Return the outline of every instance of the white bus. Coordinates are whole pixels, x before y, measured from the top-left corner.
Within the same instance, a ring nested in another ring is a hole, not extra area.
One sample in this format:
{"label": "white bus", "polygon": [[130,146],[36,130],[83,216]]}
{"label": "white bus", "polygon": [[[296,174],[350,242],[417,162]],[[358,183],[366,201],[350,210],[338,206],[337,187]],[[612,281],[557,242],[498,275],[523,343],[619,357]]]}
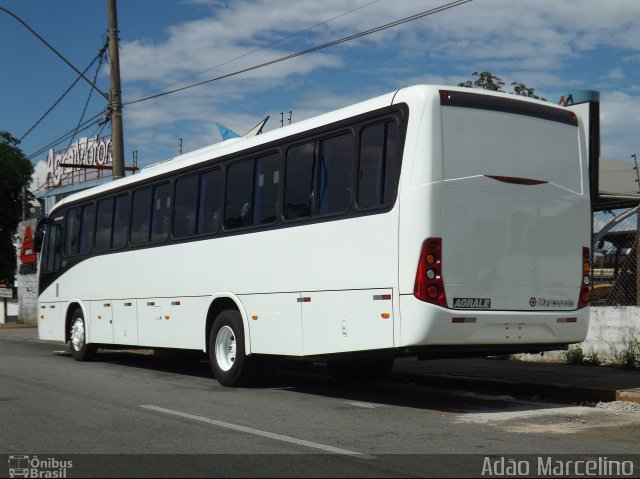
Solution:
{"label": "white bus", "polygon": [[208,353],[215,377],[224,385],[246,385],[273,369],[274,357],[326,361],[336,376],[374,375],[389,369],[395,356],[428,357],[486,355],[561,349],[584,339],[588,330],[590,208],[584,128],[573,112],[541,101],[477,90],[422,85],[406,88],[251,138],[228,140],[144,169],[141,173],[66,197],[50,211],[40,262],[39,338],[69,341],[74,359],[89,360],[98,349],[113,345],[196,350]]}

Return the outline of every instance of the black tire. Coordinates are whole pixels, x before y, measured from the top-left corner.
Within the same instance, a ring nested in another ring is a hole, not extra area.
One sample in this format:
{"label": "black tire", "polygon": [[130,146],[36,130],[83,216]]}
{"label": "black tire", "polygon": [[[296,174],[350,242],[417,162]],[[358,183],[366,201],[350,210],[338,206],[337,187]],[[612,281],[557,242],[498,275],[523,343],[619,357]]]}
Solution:
{"label": "black tire", "polygon": [[76,308],[72,314],[69,329],[69,344],[72,357],[77,361],[89,361],[94,359],[97,350],[97,346],[93,344],[87,344],[86,325],[83,313],[81,308]]}
{"label": "black tire", "polygon": [[388,376],[394,364],[394,358],[383,358],[385,359],[363,360],[341,360],[327,361],[327,366],[331,374],[337,379],[344,382],[370,381],[381,380]]}
{"label": "black tire", "polygon": [[250,385],[254,379],[258,363],[253,356],[246,356],[245,348],[244,330],[241,315],[237,310],[225,310],[220,313],[215,320],[209,338],[209,354],[212,371],[218,382],[223,386],[240,387]]}

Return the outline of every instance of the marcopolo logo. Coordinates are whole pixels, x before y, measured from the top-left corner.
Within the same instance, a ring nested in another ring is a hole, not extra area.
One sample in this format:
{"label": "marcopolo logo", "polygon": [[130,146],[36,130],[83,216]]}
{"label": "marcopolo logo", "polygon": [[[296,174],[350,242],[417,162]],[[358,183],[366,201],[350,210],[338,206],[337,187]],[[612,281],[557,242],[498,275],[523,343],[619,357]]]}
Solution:
{"label": "marcopolo logo", "polygon": [[570,308],[575,308],[575,301],[570,299],[562,298],[556,298],[550,299],[542,297],[540,298],[530,297],[529,303],[532,308],[538,308],[540,309],[545,308],[549,309]]}
{"label": "marcopolo logo", "polygon": [[26,455],[10,455],[8,461],[10,478],[66,478],[68,469],[73,467],[72,461],[66,461],[48,457],[43,459],[36,456],[31,457]]}

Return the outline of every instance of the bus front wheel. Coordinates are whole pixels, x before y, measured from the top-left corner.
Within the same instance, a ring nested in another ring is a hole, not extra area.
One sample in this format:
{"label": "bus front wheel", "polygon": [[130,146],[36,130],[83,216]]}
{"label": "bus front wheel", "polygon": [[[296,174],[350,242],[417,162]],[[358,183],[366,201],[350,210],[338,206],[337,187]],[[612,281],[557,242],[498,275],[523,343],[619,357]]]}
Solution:
{"label": "bus front wheel", "polygon": [[70,325],[69,336],[69,341],[71,353],[73,358],[78,361],[88,361],[94,358],[97,348],[94,344],[87,344],[87,337],[84,317],[81,308],[76,308],[73,313]]}
{"label": "bus front wheel", "polygon": [[245,354],[244,330],[241,316],[237,310],[225,310],[220,313],[215,320],[209,338],[209,353],[212,370],[215,377],[221,385],[239,387],[249,385],[255,377],[257,363],[255,359]]}

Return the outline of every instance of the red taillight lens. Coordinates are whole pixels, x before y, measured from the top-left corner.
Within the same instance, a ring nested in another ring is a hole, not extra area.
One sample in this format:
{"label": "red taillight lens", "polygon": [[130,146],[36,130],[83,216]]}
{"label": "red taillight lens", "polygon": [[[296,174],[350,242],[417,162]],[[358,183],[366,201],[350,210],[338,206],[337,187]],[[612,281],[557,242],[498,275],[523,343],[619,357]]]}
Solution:
{"label": "red taillight lens", "polygon": [[447,307],[447,303],[442,276],[442,238],[429,238],[423,243],[420,255],[414,286],[414,296],[422,301],[438,305],[438,306]]}
{"label": "red taillight lens", "polygon": [[580,289],[579,299],[578,304],[578,309],[580,309],[588,306],[590,302],[590,278],[589,274],[591,269],[590,264],[590,260],[591,256],[589,247],[583,247],[582,262],[582,268],[580,277],[582,278]]}

